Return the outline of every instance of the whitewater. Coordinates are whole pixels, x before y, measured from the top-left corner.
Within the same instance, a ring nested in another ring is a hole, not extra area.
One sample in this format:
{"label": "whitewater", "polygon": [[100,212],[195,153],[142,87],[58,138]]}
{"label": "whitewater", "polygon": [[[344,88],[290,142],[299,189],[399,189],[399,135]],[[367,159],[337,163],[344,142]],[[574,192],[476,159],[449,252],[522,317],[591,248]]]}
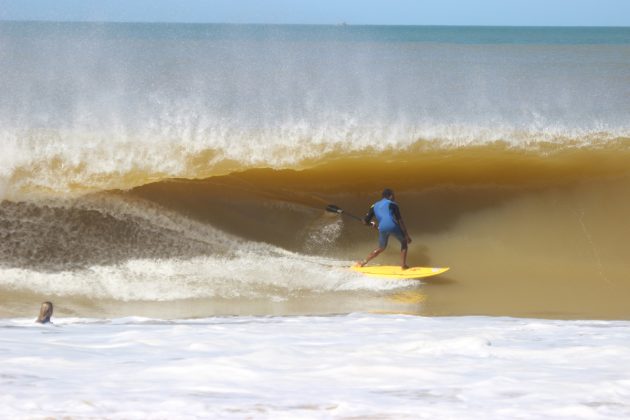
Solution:
{"label": "whitewater", "polygon": [[6,418],[35,417],[109,418],[353,418],[431,419],[436,418],[496,419],[505,418],[601,419],[626,418],[630,415],[630,378],[624,366],[630,365],[630,324],[626,321],[558,321],[489,317],[429,318],[415,316],[354,314],[322,317],[224,317],[169,321],[141,318],[122,318],[109,320],[65,318],[54,325],[38,326],[29,319],[0,320],[1,364],[0,401]]}

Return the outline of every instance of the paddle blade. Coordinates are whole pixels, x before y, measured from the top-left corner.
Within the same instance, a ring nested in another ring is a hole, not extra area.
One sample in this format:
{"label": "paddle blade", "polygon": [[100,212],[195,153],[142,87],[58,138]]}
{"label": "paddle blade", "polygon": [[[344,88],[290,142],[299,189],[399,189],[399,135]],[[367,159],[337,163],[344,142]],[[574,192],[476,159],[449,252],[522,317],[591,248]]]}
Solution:
{"label": "paddle blade", "polygon": [[331,204],[326,207],[326,211],[339,214],[343,213],[343,210],[337,206]]}

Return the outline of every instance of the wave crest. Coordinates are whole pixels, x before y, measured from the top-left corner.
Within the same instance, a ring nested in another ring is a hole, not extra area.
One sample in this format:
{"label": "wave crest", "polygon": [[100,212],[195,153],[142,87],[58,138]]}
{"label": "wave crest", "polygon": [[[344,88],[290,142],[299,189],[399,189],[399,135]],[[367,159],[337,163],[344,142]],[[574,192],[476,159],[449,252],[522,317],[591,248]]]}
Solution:
{"label": "wave crest", "polygon": [[101,136],[95,137],[50,131],[31,131],[27,134],[2,134],[4,153],[0,159],[0,198],[17,199],[46,196],[75,195],[104,190],[127,189],[169,178],[201,179],[256,168],[289,169],[300,170],[330,164],[341,160],[372,159],[382,156],[388,160],[415,161],[422,163],[424,157],[479,156],[481,151],[495,152],[499,150],[514,152],[535,156],[566,155],[591,151],[595,156],[605,150],[627,152],[629,140],[619,133],[604,131],[592,131],[577,133],[547,131],[543,132],[516,131],[504,132],[476,127],[434,127],[429,130],[410,130],[403,135],[394,130],[343,131],[330,134],[324,131],[315,135],[307,129],[229,132],[218,138],[214,137],[200,140],[194,136],[195,141],[170,140],[166,138],[119,139]]}

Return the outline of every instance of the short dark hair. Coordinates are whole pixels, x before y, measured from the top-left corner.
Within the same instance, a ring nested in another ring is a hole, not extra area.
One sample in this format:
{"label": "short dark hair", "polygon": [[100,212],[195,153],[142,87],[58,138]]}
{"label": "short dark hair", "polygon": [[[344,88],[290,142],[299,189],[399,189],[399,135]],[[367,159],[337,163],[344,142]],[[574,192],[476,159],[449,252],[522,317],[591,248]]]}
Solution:
{"label": "short dark hair", "polygon": [[394,193],[394,191],[393,190],[389,188],[385,188],[382,193],[382,197],[385,198],[391,198]]}

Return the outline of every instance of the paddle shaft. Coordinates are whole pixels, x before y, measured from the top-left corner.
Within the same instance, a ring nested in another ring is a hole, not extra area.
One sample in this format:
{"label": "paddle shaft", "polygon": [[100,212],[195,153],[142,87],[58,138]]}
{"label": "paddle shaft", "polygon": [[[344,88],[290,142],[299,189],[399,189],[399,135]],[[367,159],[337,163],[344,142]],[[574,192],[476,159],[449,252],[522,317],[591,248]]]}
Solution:
{"label": "paddle shaft", "polygon": [[363,223],[363,219],[355,215],[348,213],[342,209],[335,205],[329,205],[326,207],[326,211],[327,211],[347,216]]}

